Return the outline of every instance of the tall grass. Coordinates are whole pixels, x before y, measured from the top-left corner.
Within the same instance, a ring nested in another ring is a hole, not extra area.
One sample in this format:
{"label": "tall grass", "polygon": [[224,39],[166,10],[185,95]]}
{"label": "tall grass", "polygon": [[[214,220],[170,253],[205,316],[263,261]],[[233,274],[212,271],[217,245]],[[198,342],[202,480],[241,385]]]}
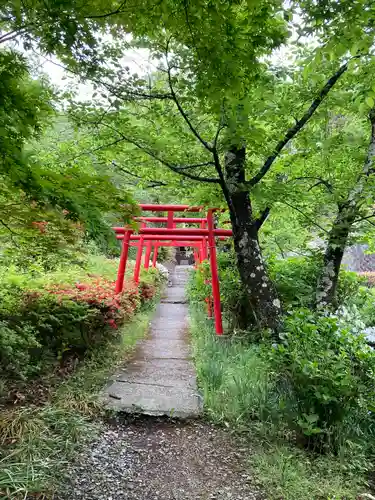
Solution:
{"label": "tall grass", "polygon": [[213,419],[220,421],[235,421],[239,423],[246,422],[250,419],[260,417],[265,419],[271,410],[269,402],[271,392],[269,375],[263,359],[259,355],[258,348],[254,345],[247,346],[241,342],[231,339],[216,339],[208,321],[196,310],[191,319],[194,341],[194,349],[197,371],[207,410]]}
{"label": "tall grass", "polygon": [[351,456],[315,455],[297,447],[293,432],[284,424],[280,409],[280,397],[273,382],[274,378],[270,367],[257,345],[247,343],[235,338],[216,338],[211,324],[200,309],[191,307],[190,322],[199,387],[204,397],[205,412],[210,419],[239,431],[248,439],[252,451],[249,457],[249,465],[260,480],[269,498],[289,500],[316,499],[356,499],[359,493],[364,491],[364,477],[358,474],[361,464],[352,464],[359,457],[358,450]]}
{"label": "tall grass", "polygon": [[117,364],[123,363],[132,351],[138,339],[142,338],[147,333],[151,308],[141,313],[131,322],[123,326],[117,343],[107,344],[89,354],[86,359],[70,377],[59,384],[52,394],[48,402],[42,406],[30,406],[4,409],[0,414],[0,499],[22,499],[34,494],[43,493],[46,499],[52,498],[54,488],[68,460],[73,457],[75,452],[99,432],[102,425],[97,417],[103,414],[104,410],[98,402],[98,393]]}

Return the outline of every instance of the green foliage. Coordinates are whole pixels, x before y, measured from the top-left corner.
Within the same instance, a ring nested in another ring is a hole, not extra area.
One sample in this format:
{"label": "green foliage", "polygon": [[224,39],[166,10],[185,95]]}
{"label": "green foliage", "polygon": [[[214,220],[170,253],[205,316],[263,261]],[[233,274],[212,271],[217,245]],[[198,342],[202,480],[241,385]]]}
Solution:
{"label": "green foliage", "polygon": [[349,302],[353,305],[358,309],[361,319],[366,327],[375,326],[375,291],[373,288],[361,287],[358,294]]}
{"label": "green foliage", "polygon": [[214,338],[211,324],[198,307],[191,310],[194,354],[200,387],[203,393],[206,411],[215,420],[219,422],[231,422],[243,423],[253,419],[266,420],[273,409],[270,403],[272,388],[272,381],[267,369],[267,363],[261,358],[258,346],[248,345],[237,340],[231,340],[221,341]]}
{"label": "green foliage", "polygon": [[[282,302],[286,308],[293,307],[303,307],[314,308],[316,301],[316,286],[321,268],[322,264],[322,255],[318,253],[305,257],[291,257],[283,259],[273,259],[268,262],[270,275],[276,286]],[[339,276],[338,297],[338,304],[344,304],[351,301],[359,292],[360,286],[365,280],[355,273],[342,269]]]}
{"label": "green foliage", "polygon": [[[139,287],[127,283],[122,294],[118,296],[114,293],[114,278],[116,274],[116,262],[97,257],[89,262],[86,270],[77,266],[70,275],[65,272],[46,274],[39,269],[39,275],[22,274],[12,274],[12,269],[3,272],[1,277],[0,308],[0,356],[2,373],[17,378],[27,378],[49,370],[57,362],[63,365],[70,356],[82,357],[85,353],[118,336],[118,327],[125,321],[129,321],[143,304],[147,304],[153,299],[164,279],[156,269],[142,272]],[[94,277],[93,270],[97,275],[102,271],[109,279]]]}
{"label": "green foliage", "polygon": [[[322,254],[316,253],[306,257],[271,258],[266,262],[271,278],[275,284],[281,301],[285,309],[300,307],[314,308],[316,301],[315,295],[317,282],[322,263]],[[218,252],[218,263],[222,309],[224,317],[228,323],[227,331],[244,330],[252,326],[254,322],[247,295],[241,282],[236,264],[235,253],[231,250]],[[339,276],[338,297],[338,305],[365,303],[364,292],[361,286],[366,279],[354,273],[342,269]],[[189,295],[192,302],[202,304],[206,298],[212,294],[209,282],[210,272],[209,263],[203,263],[196,272],[192,273],[189,285]],[[366,317],[370,314],[372,300],[368,297],[366,304]]]}
{"label": "green foliage", "polygon": [[72,456],[89,438],[93,438],[99,430],[99,426],[95,424],[86,416],[78,413],[75,408],[63,410],[58,403],[54,402],[41,407],[34,406],[3,410],[0,419],[0,448],[2,455],[2,466],[0,470],[0,492],[3,498],[23,498],[34,494],[39,495],[41,491],[45,491],[48,496],[52,495],[52,491],[56,485],[56,470],[61,469],[66,462],[67,458]]}
{"label": "green foliage", "polygon": [[110,1],[94,1],[88,6],[86,2],[73,0],[55,1],[48,4],[38,0],[17,1],[7,0],[1,3],[1,34],[0,43],[4,43],[18,38],[23,44],[24,49],[29,49],[36,46],[46,54],[56,53],[62,58],[72,58],[73,55],[84,60],[89,56],[94,56],[98,41],[92,30],[98,27],[95,17],[96,13],[100,22],[101,15],[119,7]]}
{"label": "green foliage", "polygon": [[[253,318],[249,307],[248,298],[241,283],[236,265],[234,253],[232,252],[218,252],[218,263],[220,282],[221,303],[224,316],[228,323],[228,329],[243,329],[252,324]],[[199,266],[198,270],[191,274],[191,278],[188,285],[190,298],[192,302],[200,304],[208,297],[210,297],[212,293],[209,281],[210,275],[210,267],[208,261]]]}
{"label": "green foliage", "polygon": [[[264,443],[259,442],[253,451],[250,459],[256,475],[271,499],[299,500],[303,498],[336,500],[347,499],[354,500],[367,489],[364,477],[356,471],[345,470],[344,462],[333,455],[323,456],[317,456],[310,454],[305,451],[278,441],[268,441]],[[350,468],[350,461],[347,467]]]}
{"label": "green foliage", "polygon": [[[12,50],[0,50],[0,113],[1,117],[0,172],[0,242],[6,254],[12,253],[13,260],[21,255],[22,266],[26,267],[27,262],[37,265],[41,255],[49,256],[56,250],[61,258],[71,243],[75,244],[83,234],[99,241],[114,239],[105,216],[112,211],[121,212],[122,222],[128,221],[133,202],[123,187],[117,187],[109,176],[96,171],[88,159],[75,160],[80,146],[73,140],[64,141],[59,138],[58,144],[53,151],[51,141],[45,139],[43,148],[37,145],[52,122],[59,97],[45,77],[34,78],[24,56]],[[61,160],[62,151],[70,154],[69,161]],[[46,139],[52,138],[49,132]]]}
{"label": "green foliage", "polygon": [[100,420],[93,421],[93,416],[103,415],[104,411],[98,402],[98,392],[103,386],[116,365],[124,362],[134,347],[136,342],[146,334],[149,322],[149,313],[141,312],[130,322],[123,326],[117,337],[93,350],[70,376],[64,380],[57,378],[50,380],[49,402],[37,405],[11,408],[1,412],[0,421],[0,449],[2,456],[0,474],[0,493],[8,498],[16,498],[18,494],[24,496],[40,495],[42,491],[48,497],[52,497],[61,478],[61,473],[67,461],[73,459],[76,453],[95,437],[101,428]]}
{"label": "green foliage", "polygon": [[[8,264],[16,263],[23,269],[42,265],[46,270],[55,267],[55,263],[66,259],[67,254],[76,253],[84,238],[93,238],[108,246],[116,244],[107,215],[112,212],[120,213],[120,219],[122,223],[128,220],[133,209],[131,199],[124,188],[116,186],[108,175],[96,171],[88,157],[77,160],[80,145],[70,137],[66,142],[59,138],[56,145],[50,140],[54,134],[45,131],[52,123],[58,96],[45,78],[32,78],[24,56],[9,50],[1,50],[0,55],[0,113],[2,117],[0,153],[0,241],[3,255]],[[69,160],[61,159],[62,152],[69,153]],[[44,146],[37,144],[43,138]],[[42,132],[48,136],[42,138]]]}
{"label": "green foliage", "polygon": [[[304,435],[310,447],[338,451],[341,446],[348,446],[349,442],[361,441],[364,428],[372,426],[374,404],[373,385],[375,377],[375,355],[363,336],[351,332],[350,325],[344,326],[338,322],[337,318],[314,315],[310,311],[302,309],[294,311],[292,315],[286,318],[281,342],[270,350],[266,347],[266,354],[277,379],[281,394],[279,410],[283,411],[291,428]],[[356,428],[361,429],[356,436]]]}
{"label": "green foliage", "polygon": [[173,251],[174,249],[170,247],[162,247],[158,248],[158,254],[157,261],[161,263],[170,262],[173,260]]}
{"label": "green foliage", "polygon": [[26,141],[38,136],[50,121],[54,113],[53,102],[56,98],[52,89],[46,81],[30,79],[29,70],[25,57],[16,52],[9,50],[0,50],[0,57],[0,134],[2,138],[0,148],[1,153],[0,170],[1,174],[6,173],[12,177],[13,181],[23,183],[27,178],[21,171],[23,161],[22,149]]}
{"label": "green foliage", "polygon": [[212,324],[206,317],[201,308],[191,308],[191,324],[193,339],[194,355],[197,371],[199,387],[204,397],[206,415],[215,421],[240,431],[243,438],[249,435],[249,462],[252,471],[262,483],[264,489],[270,498],[284,498],[288,500],[298,500],[302,498],[356,498],[359,493],[365,491],[365,470],[371,467],[370,457],[366,453],[370,451],[363,441],[367,440],[371,443],[373,436],[368,424],[372,417],[360,420],[358,416],[365,413],[358,405],[354,416],[345,425],[340,426],[342,433],[340,441],[341,446],[339,455],[330,454],[327,449],[324,455],[318,454],[296,447],[296,427],[293,423],[293,418],[298,419],[298,414],[292,412],[296,409],[295,400],[288,385],[281,385],[272,358],[273,348],[267,343],[262,348],[235,338],[219,339],[215,337]]}
{"label": "green foliage", "polygon": [[315,303],[315,292],[318,276],[321,266],[321,258],[305,257],[290,257],[286,259],[274,260],[270,263],[270,274],[276,286],[284,306],[301,307],[313,307]]}
{"label": "green foliage", "polygon": [[0,320],[0,359],[2,368],[8,373],[16,374],[22,376],[31,375],[38,371],[37,367],[31,363],[31,353],[34,349],[39,350],[41,346],[37,339],[37,332],[33,326],[26,322],[19,324],[12,324],[5,320]]}

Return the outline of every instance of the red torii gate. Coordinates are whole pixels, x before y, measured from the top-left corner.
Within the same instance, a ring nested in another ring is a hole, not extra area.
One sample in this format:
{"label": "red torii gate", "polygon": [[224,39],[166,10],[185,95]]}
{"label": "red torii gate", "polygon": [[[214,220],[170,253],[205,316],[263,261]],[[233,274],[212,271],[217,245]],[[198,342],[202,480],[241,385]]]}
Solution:
{"label": "red torii gate", "polygon": [[[214,228],[213,213],[218,209],[208,209],[206,217],[174,217],[174,212],[202,212],[204,208],[185,205],[165,205],[139,204],[142,211],[167,212],[168,217],[133,217],[137,221],[141,223],[136,235],[134,229],[125,227],[112,227],[116,234],[117,239],[122,240],[122,247],[115,290],[117,294],[122,291],[128,255],[129,245],[138,247],[137,255],[134,270],[134,281],[138,284],[143,251],[143,247],[146,247],[144,267],[148,268],[153,245],[154,249],[152,264],[155,268],[158,254],[158,248],[162,246],[189,246],[194,248],[194,256],[196,265],[209,258],[211,273],[212,294],[216,334],[222,336],[223,332],[220,297],[220,289],[218,273],[215,238],[225,239],[232,236],[232,230]],[[175,226],[182,223],[187,224],[199,224],[199,227],[179,228]],[[166,227],[147,227],[147,222],[156,223],[166,223]],[[208,297],[208,313],[211,317],[211,299]]]}

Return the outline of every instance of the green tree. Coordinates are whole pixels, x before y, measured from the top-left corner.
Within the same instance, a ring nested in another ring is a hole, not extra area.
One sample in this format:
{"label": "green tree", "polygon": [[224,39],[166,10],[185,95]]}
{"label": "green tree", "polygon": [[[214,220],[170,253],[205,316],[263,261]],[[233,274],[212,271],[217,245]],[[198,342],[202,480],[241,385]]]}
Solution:
{"label": "green tree", "polygon": [[[253,312],[259,326],[276,326],[280,310],[279,303],[273,284],[268,278],[259,246],[258,232],[269,213],[272,205],[279,197],[278,190],[270,195],[271,185],[276,185],[273,178],[264,183],[263,179],[280,152],[305,124],[344,70],[344,68],[319,91],[316,99],[297,123],[278,144],[279,151],[270,155],[260,169],[265,143],[277,140],[278,126],[287,128],[293,103],[290,98],[296,86],[286,84],[284,76],[279,77],[260,68],[258,76],[261,81],[248,88],[247,95],[237,107],[239,116],[231,116],[235,110],[223,98],[222,109],[217,111],[206,104],[195,93],[195,82],[183,75],[188,74],[188,68],[183,70],[185,62],[177,47],[170,50],[173,56],[168,55],[155,78],[151,90],[146,81],[139,78],[137,82],[127,81],[125,86],[118,80],[106,91],[113,106],[97,109],[90,105],[81,110],[81,119],[87,125],[96,126],[100,131],[103,149],[107,146],[119,148],[125,143],[124,153],[119,168],[131,175],[147,172],[146,177],[152,175],[157,182],[168,183],[175,173],[185,179],[178,187],[187,194],[196,189],[205,201],[221,199],[229,208],[240,275],[251,298]],[[131,103],[118,102],[122,92],[122,100],[130,99]],[[316,88],[316,84],[305,90],[305,94]],[[243,107],[251,102],[252,108],[245,111]],[[196,128],[195,123],[201,123],[201,129]],[[202,185],[211,186],[208,192]],[[268,108],[270,101],[274,104],[272,109]],[[302,96],[302,105],[306,100],[306,96]],[[163,169],[155,168],[159,164]]]}
{"label": "green tree", "polygon": [[[202,0],[195,3],[145,0],[141,2],[132,1],[115,5],[107,1],[84,7],[75,2],[71,5],[77,33],[84,33],[83,39],[91,36],[86,53],[83,45],[65,42],[62,37],[48,49],[61,54],[72,70],[93,81],[101,89],[100,104],[108,97],[113,108],[119,108],[123,119],[121,128],[114,127],[113,112],[103,115],[111,118],[112,134],[117,133],[112,145],[127,142],[169,170],[198,183],[207,183],[218,187],[229,209],[240,275],[249,297],[258,326],[277,327],[280,315],[279,302],[273,285],[267,276],[258,240],[258,232],[269,211],[268,205],[259,213],[253,207],[258,192],[266,190],[270,173],[283,155],[287,154],[290,143],[312,118],[328,94],[360,55],[366,57],[373,40],[372,32],[368,30],[371,20],[365,8],[362,16],[357,4],[354,12],[345,4],[346,33],[334,2],[325,2],[324,8],[315,9],[315,4],[301,1],[296,6],[306,18],[303,29],[322,36],[324,44],[320,45],[313,56],[295,65],[304,77],[304,88],[310,92],[310,103],[305,98],[298,102],[299,113],[289,112],[293,106],[293,99],[285,108],[278,90],[278,79],[267,56],[288,39],[288,23],[291,28],[291,10],[276,0],[265,0],[255,3],[246,1],[213,3]],[[120,55],[128,44],[125,33],[132,33],[133,43],[147,47],[154,58],[160,60],[159,75],[149,79],[129,72]],[[129,101],[148,108],[148,123],[128,120],[133,110],[123,104]],[[160,133],[166,122],[175,127],[173,142],[163,141]],[[98,26],[105,27],[113,36],[111,43],[99,45]],[[320,12],[328,8],[332,36],[319,21]],[[43,44],[48,38],[41,29],[37,37],[40,48],[47,50]],[[266,118],[270,116],[270,105],[274,116],[272,131]],[[364,42],[357,46],[358,33],[362,33]],[[359,23],[353,27],[350,22],[351,17]],[[156,121],[155,130],[150,126]]]}
{"label": "green tree", "polygon": [[[110,212],[121,213],[124,221],[129,219],[129,209],[120,205],[131,205],[132,200],[125,189],[116,186],[110,177],[96,171],[88,157],[76,159],[78,146],[75,137],[65,141],[58,138],[55,150],[51,150],[52,134],[48,130],[53,124],[59,97],[45,78],[35,79],[30,76],[30,70],[24,57],[12,50],[1,50],[0,55],[0,111],[1,115],[0,170],[1,187],[0,192],[0,235],[3,249],[8,248],[20,253],[31,250],[31,239],[39,238],[40,243],[38,252],[43,254],[43,249],[55,250],[65,241],[71,243],[81,236],[82,231],[77,231],[77,224],[83,224],[85,235],[98,239],[112,235],[104,217]],[[70,149],[69,156],[65,161],[61,161],[62,152]],[[38,144],[43,137],[44,143]]]}

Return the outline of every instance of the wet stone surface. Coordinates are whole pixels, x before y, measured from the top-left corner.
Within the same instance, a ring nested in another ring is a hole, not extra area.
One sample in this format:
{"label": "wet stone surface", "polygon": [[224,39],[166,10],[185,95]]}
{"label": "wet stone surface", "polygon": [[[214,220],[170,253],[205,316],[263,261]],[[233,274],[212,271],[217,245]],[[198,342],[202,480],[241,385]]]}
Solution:
{"label": "wet stone surface", "polygon": [[163,415],[187,418],[198,416],[202,410],[201,399],[197,388],[195,371],[191,357],[187,320],[187,306],[184,289],[190,267],[184,266],[176,266],[174,286],[168,287],[165,296],[162,300],[150,325],[150,332],[148,338],[139,343],[132,360],[124,367],[119,369],[103,392],[102,399],[108,408],[120,411],[143,413],[149,415]]}
{"label": "wet stone surface", "polygon": [[[201,405],[197,391],[195,371],[191,358],[187,330],[187,307],[185,303],[183,286],[187,271],[178,269],[177,284],[168,290],[168,295],[159,308],[151,324],[150,337],[140,344],[133,360],[115,375],[104,391],[103,397],[109,407],[120,411],[111,422],[106,422],[100,436],[82,451],[73,463],[67,466],[62,483],[54,497],[55,500],[257,500],[264,498],[249,471],[248,462],[250,451],[247,445],[235,440],[229,431],[212,426],[196,418],[201,412]],[[174,416],[173,420],[167,417],[145,416],[144,414]],[[179,416],[196,419],[175,420]]]}

